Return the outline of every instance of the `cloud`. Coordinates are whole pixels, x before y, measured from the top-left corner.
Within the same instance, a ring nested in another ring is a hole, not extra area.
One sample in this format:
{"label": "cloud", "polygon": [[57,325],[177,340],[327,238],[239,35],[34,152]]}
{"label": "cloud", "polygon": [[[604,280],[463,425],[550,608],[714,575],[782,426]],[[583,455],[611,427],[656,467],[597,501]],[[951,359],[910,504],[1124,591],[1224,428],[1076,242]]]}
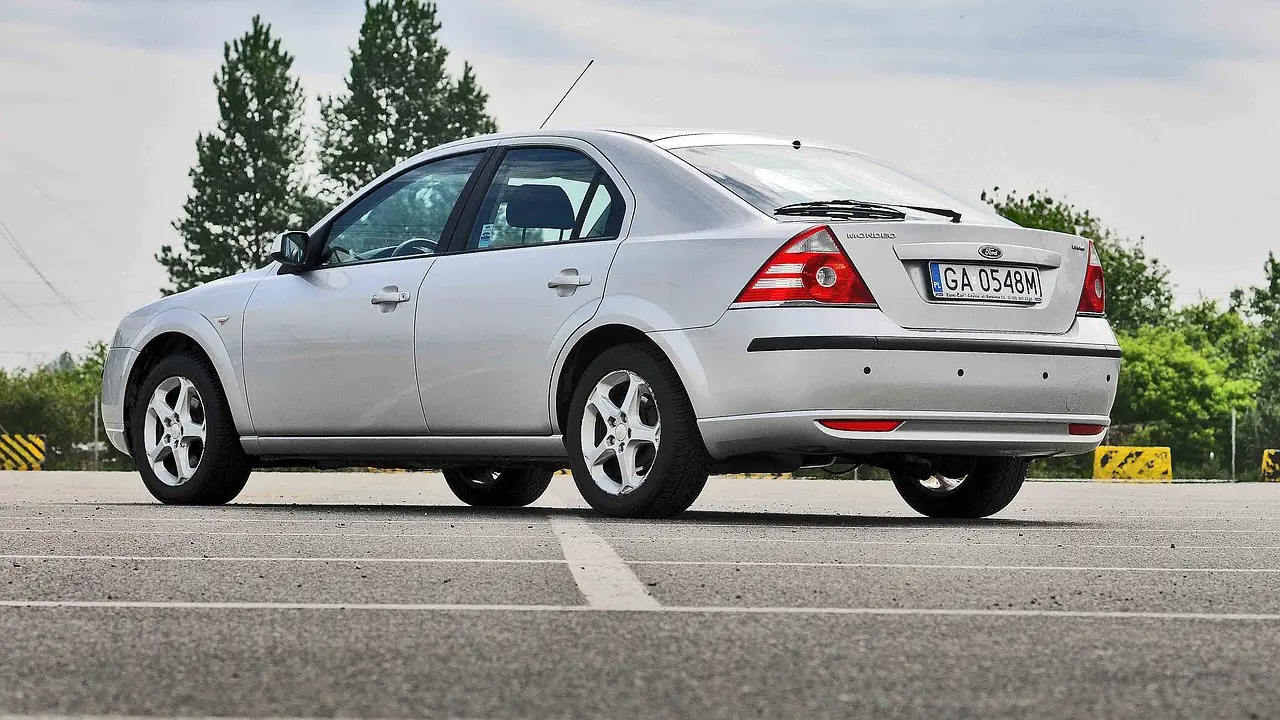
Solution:
{"label": "cloud", "polygon": [[[1146,234],[1151,251],[1171,265],[1183,300],[1260,280],[1261,258],[1276,245],[1271,211],[1280,201],[1272,169],[1280,164],[1280,137],[1272,128],[1280,110],[1280,3],[1257,0],[1087,0],[1052,4],[1044,0],[789,0],[441,0],[442,39],[458,64],[471,60],[501,125],[508,129],[535,128],[590,56],[598,62],[558,113],[552,125],[660,124],[768,132],[825,140],[882,155],[970,198],[991,185],[1064,194],[1131,236]],[[217,122],[212,83],[224,42],[242,33],[259,10],[283,40],[310,97],[340,89],[363,14],[359,0],[93,0],[6,0],[0,8],[0,215],[52,281],[92,317],[78,320],[0,242],[0,291],[17,298],[40,322],[33,323],[0,300],[0,364],[23,360],[15,351],[56,352],[108,337],[120,315],[157,297],[164,275],[152,255],[176,237],[169,225],[187,194],[196,134]]]}
{"label": "cloud", "polygon": [[1260,7],[1259,1],[1202,3],[1186,0],[1085,0],[1069,3],[1052,0],[976,0],[851,2],[838,0],[702,0],[696,4],[682,0],[544,0],[535,4],[478,0],[483,8],[503,7],[539,21],[523,33],[544,46],[586,46],[597,57],[675,66],[693,60],[709,65],[754,66],[771,73],[786,74],[822,66],[850,71],[979,78],[1024,82],[1078,82],[1099,79],[1158,78],[1192,78],[1213,61],[1257,56],[1271,47],[1265,43],[1246,43],[1215,21],[1227,6]]}

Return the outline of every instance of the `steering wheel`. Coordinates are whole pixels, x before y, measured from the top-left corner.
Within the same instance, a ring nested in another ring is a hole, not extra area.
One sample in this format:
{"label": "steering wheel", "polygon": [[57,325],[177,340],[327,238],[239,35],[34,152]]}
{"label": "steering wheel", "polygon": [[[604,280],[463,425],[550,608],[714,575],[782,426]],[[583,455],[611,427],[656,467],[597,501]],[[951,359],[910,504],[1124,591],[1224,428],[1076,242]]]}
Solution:
{"label": "steering wheel", "polygon": [[392,251],[391,256],[396,257],[412,254],[430,254],[436,252],[438,245],[438,240],[426,238],[414,237],[402,242]]}

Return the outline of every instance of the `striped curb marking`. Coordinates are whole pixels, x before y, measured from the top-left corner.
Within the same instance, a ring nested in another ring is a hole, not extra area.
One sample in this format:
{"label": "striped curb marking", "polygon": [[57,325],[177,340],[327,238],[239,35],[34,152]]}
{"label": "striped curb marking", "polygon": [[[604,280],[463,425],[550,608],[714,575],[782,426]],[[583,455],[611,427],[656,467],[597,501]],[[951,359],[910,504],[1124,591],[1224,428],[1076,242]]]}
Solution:
{"label": "striped curb marking", "polygon": [[0,469],[5,470],[28,471],[40,471],[46,456],[46,444],[43,436],[35,435],[7,435],[0,435]]}

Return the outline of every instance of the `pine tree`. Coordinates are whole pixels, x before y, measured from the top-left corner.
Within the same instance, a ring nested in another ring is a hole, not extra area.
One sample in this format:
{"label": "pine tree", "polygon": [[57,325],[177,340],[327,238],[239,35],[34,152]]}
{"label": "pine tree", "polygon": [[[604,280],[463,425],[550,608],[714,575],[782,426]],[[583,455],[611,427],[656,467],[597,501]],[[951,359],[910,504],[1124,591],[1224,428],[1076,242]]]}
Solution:
{"label": "pine tree", "polygon": [[220,116],[216,129],[196,137],[197,163],[189,172],[194,187],[184,204],[182,216],[172,224],[184,241],[180,251],[166,244],[155,257],[167,270],[171,287],[161,290],[166,294],[183,291],[209,281],[266,265],[270,238],[283,230],[301,227],[317,212],[316,202],[308,197],[303,168],[306,152],[303,118],[304,96],[298,80],[291,74],[293,57],[282,49],[280,40],[272,36],[271,27],[255,15],[250,31],[224,46],[223,63],[214,79]]}
{"label": "pine tree", "polygon": [[347,92],[339,97],[322,98],[321,167],[335,198],[350,194],[395,164],[423,150],[452,140],[495,131],[498,126],[485,110],[488,97],[479,86],[472,67],[466,63],[458,81],[449,76],[446,66],[449,51],[438,42],[439,25],[435,3],[421,0],[368,0],[357,48],[351,51],[351,68],[346,82]]}

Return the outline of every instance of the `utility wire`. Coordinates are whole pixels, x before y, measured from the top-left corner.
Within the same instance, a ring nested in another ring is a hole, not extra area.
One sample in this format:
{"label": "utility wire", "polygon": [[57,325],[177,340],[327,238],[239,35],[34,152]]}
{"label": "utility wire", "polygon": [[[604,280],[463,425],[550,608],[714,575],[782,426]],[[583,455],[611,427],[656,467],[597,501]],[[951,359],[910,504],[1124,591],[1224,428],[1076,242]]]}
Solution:
{"label": "utility wire", "polygon": [[25,317],[34,324],[38,322],[26,309],[4,293],[0,292],[0,299],[4,300],[16,310],[17,312]]}
{"label": "utility wire", "polygon": [[0,155],[8,157],[11,165],[17,170],[20,177],[46,198],[50,205],[57,209],[61,214],[91,236],[95,233],[87,224],[69,210],[65,205],[42,186],[30,177],[30,173],[22,173],[22,169],[15,160],[18,154],[9,149],[0,147]]}
{"label": "utility wire", "polygon": [[86,319],[86,317],[73,302],[53,285],[18,242],[11,229],[10,230],[0,217],[0,235],[14,250],[24,262],[43,282],[67,309],[81,319]]}

